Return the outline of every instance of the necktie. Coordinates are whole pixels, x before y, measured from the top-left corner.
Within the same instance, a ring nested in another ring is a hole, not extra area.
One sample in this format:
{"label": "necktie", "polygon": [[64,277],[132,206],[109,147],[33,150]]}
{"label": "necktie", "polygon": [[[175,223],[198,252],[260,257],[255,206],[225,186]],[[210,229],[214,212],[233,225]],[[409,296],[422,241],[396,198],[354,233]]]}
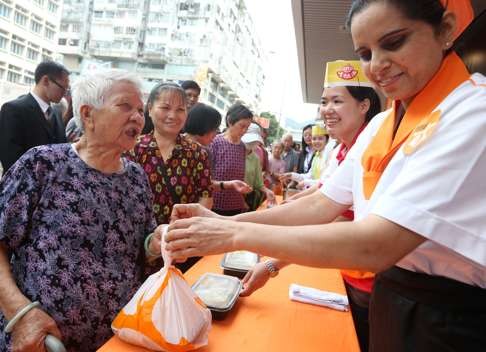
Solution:
{"label": "necktie", "polygon": [[52,128],[53,125],[53,117],[52,112],[53,114],[52,108],[49,106],[45,112],[45,116],[47,121]]}

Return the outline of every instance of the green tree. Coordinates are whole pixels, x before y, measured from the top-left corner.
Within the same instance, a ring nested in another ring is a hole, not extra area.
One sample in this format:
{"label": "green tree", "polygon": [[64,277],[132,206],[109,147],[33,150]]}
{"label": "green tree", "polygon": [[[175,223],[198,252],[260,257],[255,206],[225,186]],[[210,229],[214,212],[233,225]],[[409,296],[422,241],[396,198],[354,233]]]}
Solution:
{"label": "green tree", "polygon": [[268,130],[267,140],[266,140],[268,145],[272,144],[275,141],[280,139],[283,135],[285,131],[280,125],[276,118],[272,113],[268,112],[262,112],[259,116],[266,118],[270,120],[270,124]]}

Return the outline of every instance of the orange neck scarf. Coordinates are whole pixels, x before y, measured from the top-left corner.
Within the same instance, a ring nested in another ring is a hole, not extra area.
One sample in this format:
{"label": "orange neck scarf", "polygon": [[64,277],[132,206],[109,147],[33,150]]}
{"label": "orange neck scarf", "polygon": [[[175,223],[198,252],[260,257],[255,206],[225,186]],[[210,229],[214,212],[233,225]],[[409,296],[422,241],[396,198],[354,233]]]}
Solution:
{"label": "orange neck scarf", "polygon": [[425,124],[431,118],[436,119],[437,115],[432,113],[436,106],[442,101],[457,87],[469,78],[469,73],[461,60],[456,53],[452,52],[444,58],[441,66],[438,71],[417,96],[415,96],[405,113],[394,136],[394,131],[398,102],[394,101],[391,113],[387,116],[379,130],[367,148],[362,157],[363,175],[363,191],[366,199],[370,198],[382,174],[390,161],[401,146],[409,137],[417,126]]}

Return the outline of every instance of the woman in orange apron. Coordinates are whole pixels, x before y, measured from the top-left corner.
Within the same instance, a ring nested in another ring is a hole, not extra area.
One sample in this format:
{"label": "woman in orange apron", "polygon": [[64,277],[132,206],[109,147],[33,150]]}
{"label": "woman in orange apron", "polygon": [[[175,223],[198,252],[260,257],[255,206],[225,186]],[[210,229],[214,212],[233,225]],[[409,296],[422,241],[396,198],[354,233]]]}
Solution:
{"label": "woman in orange apron", "polygon": [[[482,351],[486,345],[486,197],[480,186],[486,172],[486,122],[486,77],[479,73],[470,73],[452,48],[457,17],[437,0],[354,0],[348,20],[355,48],[367,76],[393,103],[391,109],[376,116],[363,131],[343,162],[318,192],[285,205],[252,214],[239,215],[231,219],[220,217],[197,205],[188,205],[175,208],[172,219],[180,219],[171,225],[167,240],[174,256],[181,257],[245,249],[299,264],[321,267],[367,270],[377,273],[370,304],[370,351]],[[350,206],[354,207],[354,222],[329,223]],[[211,218],[185,219],[197,215]]]}

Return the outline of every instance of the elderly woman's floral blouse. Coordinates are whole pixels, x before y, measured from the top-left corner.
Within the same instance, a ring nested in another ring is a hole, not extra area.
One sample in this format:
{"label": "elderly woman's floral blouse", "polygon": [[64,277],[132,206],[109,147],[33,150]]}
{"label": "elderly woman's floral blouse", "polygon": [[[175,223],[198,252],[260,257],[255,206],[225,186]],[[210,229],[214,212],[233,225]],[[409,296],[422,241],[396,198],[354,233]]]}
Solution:
{"label": "elderly woman's floral blouse", "polygon": [[[202,198],[211,197],[211,179],[210,162],[207,151],[195,142],[191,142],[182,135],[178,135],[171,157],[164,162],[153,132],[148,134],[140,136],[134,150],[127,156],[142,165],[148,176],[154,197],[153,209],[157,224],[168,223],[173,206],[180,203],[196,203]],[[167,188],[164,172],[166,171],[170,184]]]}
{"label": "elderly woman's floral blouse", "polygon": [[[94,351],[113,335],[110,327],[113,319],[136,291],[143,281],[144,261],[143,241],[145,236],[154,229],[155,224],[151,210],[152,198],[146,175],[140,167],[131,161],[125,160],[124,170],[114,174],[104,174],[83,163],[69,143],[32,148],[4,175],[0,183],[0,241],[5,244],[12,256],[11,266],[14,278],[20,290],[32,301],[39,301],[42,307],[56,322],[63,336],[63,341],[70,351]],[[3,332],[5,320],[0,316],[0,351],[6,351],[7,338]]]}

